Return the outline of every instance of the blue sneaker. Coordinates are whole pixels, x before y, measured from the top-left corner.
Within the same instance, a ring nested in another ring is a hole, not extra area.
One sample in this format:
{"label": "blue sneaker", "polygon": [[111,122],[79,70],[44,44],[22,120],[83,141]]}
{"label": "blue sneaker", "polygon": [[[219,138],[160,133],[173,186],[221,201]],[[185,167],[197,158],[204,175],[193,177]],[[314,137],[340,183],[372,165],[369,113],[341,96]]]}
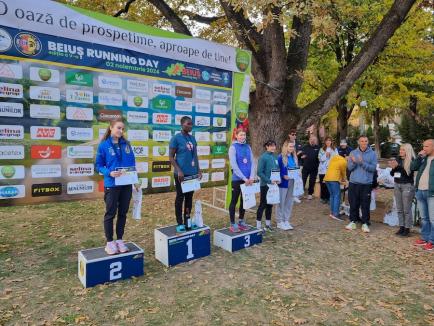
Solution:
{"label": "blue sneaker", "polygon": [[232,224],[231,223],[230,229],[229,227],[230,232],[235,233],[239,233],[240,231],[239,226],[238,228],[238,224],[234,224],[236,223]]}
{"label": "blue sneaker", "polygon": [[242,231],[246,231],[250,229],[250,227],[243,221],[245,220],[240,220],[238,224],[238,228]]}
{"label": "blue sneaker", "polygon": [[176,228],[176,232],[178,233],[182,233],[187,231],[186,230],[185,225],[181,224],[182,225],[178,225]]}

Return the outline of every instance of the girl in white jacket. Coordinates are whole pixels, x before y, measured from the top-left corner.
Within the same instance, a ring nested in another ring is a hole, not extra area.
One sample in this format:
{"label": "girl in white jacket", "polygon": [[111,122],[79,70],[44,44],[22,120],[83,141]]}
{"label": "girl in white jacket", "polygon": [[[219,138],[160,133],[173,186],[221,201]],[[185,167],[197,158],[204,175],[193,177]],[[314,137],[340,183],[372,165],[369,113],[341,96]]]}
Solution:
{"label": "girl in white jacket", "polygon": [[330,160],[334,155],[339,155],[337,149],[334,145],[331,137],[326,137],[324,140],[324,146],[320,150],[318,155],[319,163],[318,175],[319,175],[321,189],[320,194],[320,198],[322,203],[328,203],[329,199],[329,193],[326,185],[324,181],[323,181],[329,165]]}

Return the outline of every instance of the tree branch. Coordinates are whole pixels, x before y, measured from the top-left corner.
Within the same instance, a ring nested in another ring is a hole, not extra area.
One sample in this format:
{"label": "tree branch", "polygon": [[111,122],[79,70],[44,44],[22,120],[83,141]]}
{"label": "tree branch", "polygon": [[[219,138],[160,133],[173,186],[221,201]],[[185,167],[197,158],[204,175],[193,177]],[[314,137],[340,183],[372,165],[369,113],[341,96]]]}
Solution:
{"label": "tree branch", "polygon": [[183,10],[179,12],[180,15],[184,15],[186,16],[190,19],[200,23],[207,24],[209,25],[221,19],[225,19],[226,17],[225,15],[221,16],[208,17],[197,14],[187,10]]}
{"label": "tree branch", "polygon": [[155,6],[168,21],[169,21],[173,28],[175,32],[183,34],[190,36],[192,36],[191,32],[179,16],[170,7],[164,0],[146,0],[150,3]]}
{"label": "tree branch", "polygon": [[128,0],[126,4],[125,3],[125,7],[120,10],[115,14],[112,16],[117,17],[118,17],[123,14],[127,14],[132,3],[133,3],[137,0]]}
{"label": "tree branch", "polygon": [[395,0],[392,6],[368,41],[364,45],[359,53],[350,64],[341,71],[329,89],[316,99],[301,110],[301,115],[300,128],[306,128],[316,122],[336,104],[338,100],[344,96],[360,76],[370,65],[384,48],[388,41],[403,22],[406,16],[416,1],[414,0]]}

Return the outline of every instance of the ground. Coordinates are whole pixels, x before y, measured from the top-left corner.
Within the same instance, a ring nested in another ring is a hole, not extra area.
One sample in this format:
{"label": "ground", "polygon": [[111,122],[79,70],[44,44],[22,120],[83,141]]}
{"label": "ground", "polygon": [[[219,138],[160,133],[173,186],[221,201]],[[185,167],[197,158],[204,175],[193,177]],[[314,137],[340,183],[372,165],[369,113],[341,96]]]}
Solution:
{"label": "ground", "polygon": [[[66,325],[70,324],[93,325],[422,325],[434,325],[434,252],[424,252],[411,245],[417,236],[406,239],[394,236],[395,229],[380,223],[373,223],[370,234],[362,234],[359,228],[356,232],[344,231],[344,223],[327,218],[328,208],[316,200],[296,205],[293,219],[294,231],[280,231],[265,235],[263,244],[232,254],[213,247],[211,256],[172,268],[166,268],[154,258],[153,228],[173,223],[173,207],[174,193],[144,196],[143,217],[139,222],[128,217],[126,239],[133,240],[145,249],[145,276],[135,279],[84,289],[77,277],[77,250],[103,245],[102,217],[103,213],[102,200],[84,201],[4,208],[0,208],[0,325]],[[227,225],[228,217],[224,213],[205,207],[203,220],[214,229]],[[209,197],[210,190],[201,190],[200,197]],[[254,215],[248,215],[248,222],[254,223]]]}

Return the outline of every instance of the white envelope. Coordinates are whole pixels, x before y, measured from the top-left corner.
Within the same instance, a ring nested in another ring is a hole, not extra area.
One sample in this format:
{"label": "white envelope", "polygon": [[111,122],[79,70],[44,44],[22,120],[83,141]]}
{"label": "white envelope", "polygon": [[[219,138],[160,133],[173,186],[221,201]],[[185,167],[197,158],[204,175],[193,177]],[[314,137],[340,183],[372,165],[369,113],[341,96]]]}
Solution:
{"label": "white envelope", "polygon": [[181,183],[182,192],[185,193],[198,190],[202,187],[200,187],[200,182],[198,178],[194,178],[194,179],[187,180],[182,182]]}

